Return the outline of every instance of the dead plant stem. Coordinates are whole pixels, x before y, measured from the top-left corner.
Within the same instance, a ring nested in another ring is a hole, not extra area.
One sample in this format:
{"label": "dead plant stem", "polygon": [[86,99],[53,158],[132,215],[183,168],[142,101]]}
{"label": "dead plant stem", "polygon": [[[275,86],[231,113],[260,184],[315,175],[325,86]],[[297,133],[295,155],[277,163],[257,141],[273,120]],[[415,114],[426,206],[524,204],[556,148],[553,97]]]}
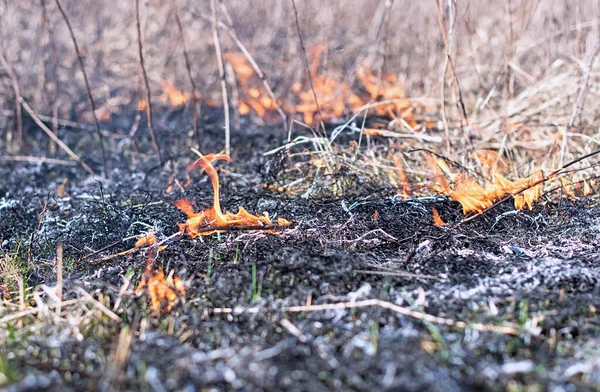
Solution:
{"label": "dead plant stem", "polygon": [[230,112],[226,79],[223,59],[221,45],[219,37],[216,7],[216,0],[211,0],[211,14],[212,32],[219,73],[219,77],[221,86],[223,102],[223,107],[225,119],[225,153],[230,156]]}
{"label": "dead plant stem", "polygon": [[177,8],[176,0],[173,0],[173,11],[178,29],[180,37],[185,64],[188,78],[190,82],[192,88],[192,92],[191,96],[194,121],[194,130],[197,140],[198,146],[201,141],[201,138],[199,125],[199,121],[198,98],[196,92],[196,86],[194,80],[192,76],[191,68],[191,64],[188,53],[186,45],[184,32],[179,14],[179,10]]}
{"label": "dead plant stem", "polygon": [[101,132],[99,122],[96,113],[96,108],[89,82],[83,61],[83,55],[78,45],[75,35],[68,17],[59,0],[54,0],[68,28],[78,61],[84,80],[86,90],[90,103],[96,129],[96,131],[99,141],[102,153],[103,167],[103,174],[107,173],[108,168],[107,165],[107,160],[102,133]]}
{"label": "dead plant stem", "polygon": [[325,138],[326,137],[324,124],[323,123],[324,118],[321,109],[313,82],[310,67],[304,42],[300,27],[298,13],[296,5],[295,0],[291,0],[294,12],[295,20],[295,24],[301,47],[306,72],[313,97],[319,116],[319,122],[317,126],[317,134],[322,127],[323,133]]}
{"label": "dead plant stem", "polygon": [[139,6],[139,0],[133,0],[134,4],[136,20],[137,41],[138,53],[138,58],[140,66],[145,89],[146,101],[146,111],[148,123],[148,127],[154,149],[157,153],[160,163],[162,166],[163,160],[161,152],[155,133],[153,126],[151,91],[146,70],[144,65],[143,48],[141,33],[141,28]]}
{"label": "dead plant stem", "polygon": [[562,135],[560,154],[560,165],[562,166],[567,145],[568,135],[571,131],[575,122],[583,110],[584,103],[588,90],[588,86],[592,69],[600,50],[600,37],[598,37],[598,41],[594,49],[594,51],[589,61],[587,69],[585,71],[584,76],[581,82],[577,99],[573,106],[573,111],[568,124]]}

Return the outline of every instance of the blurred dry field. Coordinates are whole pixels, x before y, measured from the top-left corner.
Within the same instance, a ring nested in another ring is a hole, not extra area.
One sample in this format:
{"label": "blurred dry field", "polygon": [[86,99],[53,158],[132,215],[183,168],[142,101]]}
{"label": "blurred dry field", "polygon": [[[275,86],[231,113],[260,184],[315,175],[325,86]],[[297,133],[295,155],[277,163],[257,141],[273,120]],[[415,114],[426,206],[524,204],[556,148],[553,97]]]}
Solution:
{"label": "blurred dry field", "polygon": [[[466,150],[505,148],[515,154],[519,163],[557,167],[558,156],[553,149],[563,128],[572,123],[564,161],[588,152],[597,146],[596,108],[598,64],[590,61],[597,49],[599,33],[598,4],[594,1],[521,1],[459,2],[449,11],[446,3],[440,5],[447,42],[445,46],[436,2],[388,1],[298,1],[299,22],[310,62],[318,65],[318,73],[338,82],[343,81],[356,87],[355,68],[366,60],[377,75],[393,73],[408,98],[430,98],[439,110],[443,85],[453,157],[464,160]],[[82,77],[66,25],[52,0],[36,2],[15,1],[2,4],[2,49],[11,60],[23,96],[39,114],[77,121],[92,123]],[[64,5],[77,38],[101,120],[136,105],[144,97],[138,62],[134,11],[131,1],[65,1]],[[174,13],[179,14],[198,98],[206,102],[221,101],[217,62],[211,30],[210,2],[154,1],[141,4],[140,13],[146,67],[153,99],[159,102],[167,81],[180,91],[189,93],[191,87],[186,71],[181,40]],[[279,102],[293,102],[296,98],[291,86],[307,76],[290,1],[225,1],[227,13],[219,12],[219,18],[232,27],[265,74]],[[2,141],[16,130],[15,101],[11,78],[4,72],[0,97]],[[240,54],[239,50],[225,31],[221,31],[222,51]],[[580,109],[574,109],[586,75],[588,88]],[[448,44],[451,61],[444,84],[442,78]],[[461,125],[460,94],[464,103],[466,117]],[[447,152],[442,145],[431,145],[431,149]],[[441,127],[438,115],[434,125]]]}
{"label": "blurred dry field", "polygon": [[[148,1],[0,0],[0,386],[15,390],[376,390],[595,390],[599,388],[600,227],[596,154],[600,149],[600,2],[593,0],[429,0],[258,0]],[[229,120],[232,164],[224,154]],[[80,49],[76,54],[68,23]]]}

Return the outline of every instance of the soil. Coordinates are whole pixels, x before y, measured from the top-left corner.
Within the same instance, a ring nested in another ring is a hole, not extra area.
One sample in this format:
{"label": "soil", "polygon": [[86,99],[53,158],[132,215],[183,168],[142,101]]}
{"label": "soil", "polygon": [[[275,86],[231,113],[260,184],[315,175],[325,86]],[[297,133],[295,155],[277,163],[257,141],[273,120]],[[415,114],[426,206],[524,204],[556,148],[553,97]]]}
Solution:
{"label": "soil", "polygon": [[[596,197],[578,199],[558,198],[540,200],[531,211],[514,212],[510,202],[469,223],[455,226],[463,217],[460,204],[442,197],[399,199],[393,189],[378,188],[372,182],[357,180],[343,195],[289,195],[273,189],[288,161],[284,154],[266,158],[262,153],[283,144],[287,134],[278,126],[257,127],[248,118],[232,136],[232,164],[219,163],[222,209],[236,212],[240,205],[251,211],[289,219],[294,225],[278,233],[231,231],[193,239],[177,238],[154,261],[186,281],[186,294],[173,309],[152,313],[147,296],[133,293],[145,269],[147,254],[143,251],[103,261],[97,259],[133,248],[135,240],[129,238],[153,228],[159,241],[174,234],[187,217],[172,204],[185,195],[198,209],[211,207],[212,189],[206,177],[195,173],[191,187],[167,194],[168,176],[151,151],[143,121],[133,142],[125,137],[134,121],[133,115],[121,115],[102,125],[108,130],[109,182],[90,176],[78,167],[46,163],[3,163],[0,167],[0,242],[2,251],[20,254],[27,263],[26,286],[30,292],[38,285],[56,285],[55,249],[58,242],[64,243],[64,300],[80,298],[82,288],[122,319],[119,323],[86,304],[67,309],[61,320],[40,315],[5,322],[6,336],[0,351],[0,368],[13,369],[13,378],[5,390],[238,390],[554,390],[600,390],[600,263],[600,206]],[[173,160],[178,176],[195,155],[187,148],[190,114],[171,110],[158,117],[159,143]],[[290,306],[359,302],[375,298],[413,311],[469,324],[465,328],[428,321],[375,306],[317,311],[288,312]],[[99,173],[101,157],[97,139],[87,130],[63,128],[60,137]],[[205,110],[200,149],[205,154],[223,149],[221,112]],[[48,141],[32,124],[26,124],[29,155],[42,155]],[[478,323],[488,326],[512,325],[517,334],[480,331],[469,326]],[[431,217],[434,206],[448,226],[438,228]],[[122,358],[118,347],[128,332],[132,342]]]}

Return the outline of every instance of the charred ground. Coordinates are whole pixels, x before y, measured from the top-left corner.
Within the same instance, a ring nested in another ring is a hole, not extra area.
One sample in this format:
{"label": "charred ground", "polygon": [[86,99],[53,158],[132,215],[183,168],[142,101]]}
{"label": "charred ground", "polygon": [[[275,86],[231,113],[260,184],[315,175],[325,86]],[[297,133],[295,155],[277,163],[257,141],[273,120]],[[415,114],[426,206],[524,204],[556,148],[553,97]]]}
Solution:
{"label": "charred ground", "polygon": [[[68,308],[59,322],[50,310],[2,322],[6,332],[0,352],[0,369],[12,384],[7,390],[114,388],[175,390],[199,388],[258,390],[403,389],[407,390],[516,389],[598,389],[599,271],[600,211],[595,197],[573,201],[566,198],[542,199],[532,211],[514,212],[509,203],[468,224],[452,227],[463,218],[460,204],[441,197],[399,199],[393,189],[380,188],[366,180],[352,180],[346,193],[334,198],[318,191],[306,198],[281,193],[269,188],[289,163],[285,156],[266,158],[259,153],[280,145],[285,136],[280,127],[255,128],[249,121],[233,139],[233,164],[219,165],[223,208],[236,212],[238,207],[289,219],[294,225],[277,235],[233,231],[195,239],[180,238],[159,254],[156,263],[187,281],[186,299],[169,312],[151,313],[147,297],[133,294],[147,261],[145,251],[100,262],[97,258],[133,248],[134,240],[124,240],[154,227],[158,239],[172,235],[186,218],[173,204],[183,193],[166,194],[167,177],[151,156],[137,155],[135,168],[125,155],[112,148],[110,182],[87,177],[78,167],[49,164],[3,164],[0,170],[0,240],[3,252],[18,257],[30,294],[36,285],[56,285],[55,246],[64,243],[64,300],[80,298],[83,289],[120,317],[118,323],[86,301]],[[291,313],[284,308],[307,304],[348,303],[374,298],[443,318],[495,326],[507,323],[516,327],[516,336],[432,323],[376,307]],[[160,141],[170,149],[176,167],[183,167],[194,158],[174,151],[185,151],[186,135],[160,132]],[[208,208],[213,194],[205,177],[199,176],[184,194],[200,208]],[[220,123],[207,117],[201,151],[218,151],[222,144]],[[65,129],[63,137],[73,145],[93,143],[93,137],[81,130]],[[183,115],[174,113],[164,127],[184,128]],[[130,336],[132,342],[124,359],[119,359],[123,336]],[[439,228],[432,221],[433,206],[449,226]],[[218,313],[220,308],[244,308],[232,314]],[[82,158],[93,162],[95,150]],[[28,133],[33,141],[37,132],[30,126]],[[109,245],[106,251],[87,256]]]}

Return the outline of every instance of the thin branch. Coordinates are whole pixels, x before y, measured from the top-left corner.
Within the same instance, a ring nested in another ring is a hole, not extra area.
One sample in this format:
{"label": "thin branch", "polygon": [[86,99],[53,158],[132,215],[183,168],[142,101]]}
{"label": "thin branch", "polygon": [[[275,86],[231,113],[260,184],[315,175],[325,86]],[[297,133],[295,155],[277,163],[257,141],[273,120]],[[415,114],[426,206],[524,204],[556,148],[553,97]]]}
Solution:
{"label": "thin branch", "polygon": [[212,32],[215,49],[216,54],[223,100],[223,105],[225,120],[225,153],[230,156],[230,113],[226,79],[225,74],[224,65],[221,47],[218,30],[216,7],[215,0],[211,0]]}
{"label": "thin branch", "polygon": [[154,149],[156,150],[159,160],[162,166],[163,160],[160,148],[154,131],[152,117],[152,113],[151,92],[147,75],[144,63],[142,39],[141,36],[141,29],[139,7],[139,0],[133,0],[134,4],[136,20],[137,39],[138,47],[138,59],[139,61],[145,88],[146,98],[146,111],[148,122],[148,127]]}
{"label": "thin branch", "polygon": [[310,86],[317,109],[319,116],[319,122],[317,126],[317,132],[319,129],[319,123],[323,129],[323,132],[325,132],[325,128],[323,123],[323,119],[324,119],[314,86],[311,73],[307,55],[300,27],[298,13],[296,5],[295,0],[291,0],[292,5],[294,10],[296,28],[298,35],[301,47],[303,54],[304,63],[308,78]]}
{"label": "thin branch", "polygon": [[76,154],[65,144],[44,124],[33,110],[21,96],[20,102],[23,107],[28,113],[34,121],[54,142],[70,156],[82,166],[82,168],[92,175],[95,175],[95,172]]}
{"label": "thin branch", "polygon": [[60,12],[64,19],[70,34],[74,47],[80,68],[83,75],[85,85],[89,101],[90,101],[91,107],[96,129],[97,136],[98,136],[102,153],[103,165],[103,173],[106,173],[108,169],[106,153],[104,146],[103,137],[100,128],[99,122],[96,113],[96,106],[92,94],[86,71],[84,66],[82,53],[79,48],[75,35],[68,17],[59,0],[54,0]]}
{"label": "thin branch", "polygon": [[194,121],[194,131],[196,135],[198,144],[201,140],[200,135],[199,121],[198,100],[196,93],[196,86],[194,80],[192,76],[190,61],[186,46],[184,31],[182,25],[176,3],[176,0],[173,0],[173,11],[178,29],[179,31],[182,48],[184,58],[188,77],[192,88],[192,105]]}

